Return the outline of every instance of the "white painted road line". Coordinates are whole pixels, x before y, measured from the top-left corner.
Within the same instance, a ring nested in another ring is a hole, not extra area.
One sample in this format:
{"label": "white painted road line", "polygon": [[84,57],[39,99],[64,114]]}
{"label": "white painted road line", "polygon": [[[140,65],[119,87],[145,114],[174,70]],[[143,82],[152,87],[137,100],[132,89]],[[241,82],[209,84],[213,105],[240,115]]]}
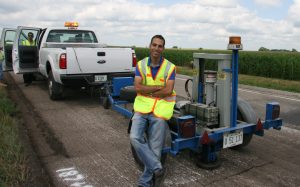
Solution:
{"label": "white painted road line", "polygon": [[[248,89],[243,89],[239,88],[239,91],[242,91],[252,93],[263,95],[268,96],[271,94],[261,93],[256,91],[246,90]],[[276,97],[279,98],[293,101],[300,102],[300,100],[298,99],[291,98],[277,95],[272,95],[272,97]]]}
{"label": "white painted road line", "polygon": [[188,79],[184,78],[177,78],[177,77],[175,78],[181,80],[185,81]]}
{"label": "white painted road line", "polygon": [[[94,187],[91,185],[86,184],[85,177],[77,171],[74,167],[69,167],[71,168],[63,168],[55,171],[57,172],[59,177],[69,184],[65,185],[68,186],[73,187],[71,186],[78,187]],[[70,184],[68,183],[72,183]]]}

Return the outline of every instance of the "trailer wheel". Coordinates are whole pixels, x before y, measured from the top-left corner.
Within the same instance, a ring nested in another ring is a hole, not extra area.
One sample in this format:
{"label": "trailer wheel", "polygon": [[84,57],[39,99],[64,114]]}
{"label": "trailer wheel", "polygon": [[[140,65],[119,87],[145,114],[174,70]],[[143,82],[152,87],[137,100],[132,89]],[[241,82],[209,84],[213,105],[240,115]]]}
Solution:
{"label": "trailer wheel", "polygon": [[57,100],[62,99],[63,95],[63,85],[60,84],[55,81],[53,77],[52,71],[50,69],[48,77],[48,90],[49,96],[51,100]]}
{"label": "trailer wheel", "polygon": [[120,99],[123,100],[130,102],[134,102],[135,98],[137,94],[134,86],[126,86],[120,89]]}
{"label": "trailer wheel", "polygon": [[110,107],[110,102],[108,97],[106,96],[107,97],[103,97],[103,106],[105,109],[109,109]]}
{"label": "trailer wheel", "polygon": [[[257,120],[257,117],[255,112],[251,106],[248,102],[240,98],[238,98],[238,104],[237,119],[241,121],[246,121],[244,122],[256,124]],[[232,149],[238,150],[248,145],[251,141],[253,135],[252,133],[250,134],[243,134],[243,143],[239,145],[232,147]]]}

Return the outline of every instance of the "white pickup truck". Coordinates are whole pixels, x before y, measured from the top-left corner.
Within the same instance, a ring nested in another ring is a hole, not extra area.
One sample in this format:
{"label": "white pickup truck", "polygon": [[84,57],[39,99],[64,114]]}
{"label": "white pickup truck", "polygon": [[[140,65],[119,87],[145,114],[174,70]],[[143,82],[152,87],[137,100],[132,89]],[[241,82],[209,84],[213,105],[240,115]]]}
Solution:
{"label": "white pickup truck", "polygon": [[[64,87],[83,87],[100,85],[107,81],[110,81],[112,77],[121,76],[134,76],[134,71],[136,63],[135,51],[131,48],[125,48],[107,47],[99,43],[99,39],[93,30],[83,29],[68,24],[67,27],[59,28],[48,28],[44,29],[27,27],[18,27],[16,31],[16,37],[14,41],[12,52],[13,69],[16,74],[29,74],[38,72],[48,79],[49,95],[52,100],[62,99]],[[28,34],[33,34],[33,40],[32,44],[26,45],[26,40],[29,40]]]}

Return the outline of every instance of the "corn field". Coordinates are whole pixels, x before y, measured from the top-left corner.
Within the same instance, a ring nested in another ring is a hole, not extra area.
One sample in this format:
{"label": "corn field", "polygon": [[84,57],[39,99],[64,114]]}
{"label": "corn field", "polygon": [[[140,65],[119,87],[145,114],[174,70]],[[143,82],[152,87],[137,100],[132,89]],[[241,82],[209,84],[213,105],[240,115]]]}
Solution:
{"label": "corn field", "polygon": [[[262,77],[276,78],[288,80],[300,80],[300,52],[274,52],[266,51],[268,52],[254,51],[239,51],[239,73],[247,75],[261,76]],[[231,54],[231,51],[227,50],[197,50],[175,49],[166,49],[163,56],[178,66],[191,66],[191,62],[193,61],[193,53],[214,53]],[[149,48],[135,48],[138,61],[145,57],[149,55]],[[216,69],[216,63],[208,63],[207,69]]]}

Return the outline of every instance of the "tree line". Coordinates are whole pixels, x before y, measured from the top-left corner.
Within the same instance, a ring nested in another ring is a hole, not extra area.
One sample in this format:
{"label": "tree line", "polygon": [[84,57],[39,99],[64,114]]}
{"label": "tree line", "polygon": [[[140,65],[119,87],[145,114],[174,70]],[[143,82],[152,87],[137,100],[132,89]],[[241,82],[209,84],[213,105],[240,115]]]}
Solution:
{"label": "tree line", "polygon": [[290,50],[282,49],[269,49],[264,47],[260,47],[258,51],[273,51],[277,52],[275,51],[282,52],[299,52],[295,49],[293,47],[291,51]]}

